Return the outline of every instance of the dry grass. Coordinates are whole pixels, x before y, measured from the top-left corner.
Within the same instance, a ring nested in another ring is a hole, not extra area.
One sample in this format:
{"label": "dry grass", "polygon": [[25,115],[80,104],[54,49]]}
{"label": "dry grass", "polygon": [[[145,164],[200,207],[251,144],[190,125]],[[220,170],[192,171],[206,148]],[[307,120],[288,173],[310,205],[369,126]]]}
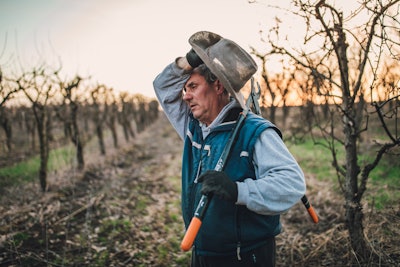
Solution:
{"label": "dry grass", "polygon": [[[41,194],[37,184],[29,184],[15,188],[7,188],[0,201],[0,266],[188,266],[190,254],[180,251],[179,244],[184,232],[180,211],[180,162],[182,143],[163,116],[159,121],[137,137],[133,142],[125,145],[118,151],[98,160],[91,159],[91,164],[82,174],[72,170],[57,173],[50,180],[50,191],[45,194]],[[316,224],[312,223],[304,207],[299,203],[282,217],[284,232],[277,237],[278,251],[278,266],[360,266],[349,245],[347,232],[345,228],[343,199],[333,188],[332,182],[316,180],[312,175],[308,175],[308,196],[318,213],[320,222]],[[366,266],[400,266],[400,206],[388,207],[384,210],[378,212],[365,205],[365,232],[368,241],[379,257]]]}

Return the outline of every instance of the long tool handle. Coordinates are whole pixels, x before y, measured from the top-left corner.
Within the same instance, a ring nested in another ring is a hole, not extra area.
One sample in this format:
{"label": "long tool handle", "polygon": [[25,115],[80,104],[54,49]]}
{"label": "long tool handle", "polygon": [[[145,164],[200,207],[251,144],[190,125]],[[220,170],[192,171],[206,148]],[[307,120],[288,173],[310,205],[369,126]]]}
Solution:
{"label": "long tool handle", "polygon": [[[201,226],[204,216],[212,197],[212,195],[202,195],[197,207],[194,215],[191,221],[183,239],[181,243],[181,249],[184,251],[188,251],[192,246],[199,230]],[[216,171],[222,171],[229,156],[234,143],[239,133],[241,127],[248,113],[248,108],[241,113],[230,137],[214,169]]]}
{"label": "long tool handle", "polygon": [[303,203],[312,219],[314,223],[318,223],[319,219],[316,212],[315,211],[311,204],[310,204],[306,195],[304,195],[301,200],[302,200]]}
{"label": "long tool handle", "polygon": [[181,243],[181,249],[184,251],[188,251],[193,245],[195,239],[201,226],[205,213],[211,200],[212,196],[202,195],[202,196],[197,207],[194,215],[191,221],[183,239]]}

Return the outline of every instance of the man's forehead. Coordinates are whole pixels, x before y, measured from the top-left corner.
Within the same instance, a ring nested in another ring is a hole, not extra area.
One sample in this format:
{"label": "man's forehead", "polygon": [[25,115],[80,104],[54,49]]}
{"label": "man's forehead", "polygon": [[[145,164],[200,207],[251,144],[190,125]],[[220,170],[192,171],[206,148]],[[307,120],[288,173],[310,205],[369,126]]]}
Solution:
{"label": "man's forehead", "polygon": [[204,76],[203,76],[198,73],[192,73],[188,80],[187,81],[185,85],[194,84],[200,83],[205,81],[205,80]]}

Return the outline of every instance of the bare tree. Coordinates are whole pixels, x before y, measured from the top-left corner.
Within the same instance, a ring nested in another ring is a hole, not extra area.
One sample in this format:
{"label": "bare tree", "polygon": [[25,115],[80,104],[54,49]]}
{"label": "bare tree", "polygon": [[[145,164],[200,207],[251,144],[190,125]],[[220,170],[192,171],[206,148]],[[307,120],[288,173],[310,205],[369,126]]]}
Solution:
{"label": "bare tree", "polygon": [[[136,129],[137,129],[135,120],[134,119],[135,113],[136,111],[135,104],[133,101],[131,96],[126,92],[121,92],[119,96],[120,98],[121,107],[121,111],[119,115],[119,122],[123,128],[124,136],[126,141],[129,141],[130,137],[134,138],[136,134]],[[132,127],[132,123],[133,121],[134,125]]]}
{"label": "bare tree", "polygon": [[159,105],[157,100],[151,100],[149,104],[149,112],[148,117],[149,115],[149,121],[153,123],[158,118],[159,114]]}
{"label": "bare tree", "polygon": [[47,168],[50,148],[49,145],[49,137],[51,129],[51,114],[48,106],[51,99],[55,93],[55,88],[51,80],[53,73],[42,66],[29,72],[23,73],[17,82],[19,88],[25,95],[31,104],[37,128],[40,148],[40,162],[39,175],[40,185],[43,192],[46,191],[47,185]]}
{"label": "bare tree", "polygon": [[[310,1],[294,0],[293,3],[297,10],[292,12],[304,20],[306,28],[303,49],[293,48],[287,43],[283,44],[282,39],[272,38],[273,34],[268,37],[268,41],[272,48],[272,53],[281,54],[287,56],[296,64],[302,65],[319,85],[327,82],[332,86],[327,93],[329,100],[336,106],[340,118],[342,133],[338,132],[337,126],[332,121],[330,129],[324,131],[325,136],[330,139],[327,145],[331,152],[333,159],[333,164],[338,174],[339,181],[342,185],[346,211],[345,217],[351,245],[359,261],[365,264],[374,253],[367,242],[364,234],[362,200],[367,187],[367,183],[370,172],[377,166],[383,155],[393,148],[400,145],[399,133],[390,131],[386,120],[383,119],[383,106],[390,102],[399,100],[398,84],[396,92],[382,102],[374,101],[373,97],[376,91],[376,77],[385,56],[399,57],[394,51],[400,44],[396,32],[399,28],[398,16],[399,12],[398,6],[399,0],[371,1],[361,1],[359,7],[346,18],[340,10],[326,1],[322,0],[315,2]],[[360,167],[358,145],[361,137],[361,133],[368,130],[367,117],[373,114],[366,114],[366,95],[370,95],[369,103],[373,104],[376,112],[388,137],[386,142],[381,145],[372,161]],[[350,28],[347,23],[362,13],[367,19],[356,27]],[[336,152],[339,144],[345,152],[345,157],[342,163]],[[270,33],[280,33],[279,24]],[[309,50],[316,43],[320,45],[313,51]],[[398,112],[399,107],[397,103],[393,112]],[[370,74],[367,78],[366,73]]]}
{"label": "bare tree", "polygon": [[146,128],[149,123],[147,115],[148,111],[148,107],[144,96],[140,94],[137,94],[133,96],[134,105],[138,107],[135,111],[134,115],[134,119],[136,123],[138,133],[142,132]]}
{"label": "bare tree", "polygon": [[106,105],[105,100],[106,90],[107,90],[105,86],[103,85],[98,85],[90,91],[93,111],[90,117],[91,117],[95,125],[96,133],[98,140],[101,154],[104,155],[106,154],[105,144],[104,142],[103,125],[105,121],[106,115],[105,109]]}
{"label": "bare tree", "polygon": [[[400,94],[399,90],[400,86],[400,78],[399,74],[400,72],[400,68],[398,60],[393,60],[391,61],[386,61],[378,78],[376,84],[377,88],[376,93],[376,97],[378,102],[383,102],[387,100],[397,96]],[[396,106],[396,101],[389,101],[388,105],[390,106],[388,110],[393,110]]]}
{"label": "bare tree", "polygon": [[10,153],[12,152],[12,123],[11,125],[12,117],[10,116],[11,112],[11,109],[4,106],[0,106],[0,126],[4,131],[6,138],[6,144],[7,152]]}
{"label": "bare tree", "polygon": [[294,81],[292,72],[288,67],[282,66],[283,70],[274,74],[270,74],[267,68],[268,64],[267,60],[271,53],[262,54],[252,47],[251,50],[254,55],[261,60],[262,69],[261,74],[262,80],[261,87],[261,105],[264,107],[268,107],[269,113],[268,119],[275,123],[276,123],[276,111],[278,107],[282,107],[284,113],[283,118],[283,125],[285,125],[285,119],[288,114],[287,102],[289,93],[294,88],[291,88],[291,83]]}
{"label": "bare tree", "polygon": [[61,106],[63,107],[62,112],[65,113],[61,116],[66,122],[70,132],[70,137],[72,142],[76,148],[76,155],[77,159],[78,169],[82,170],[85,166],[84,157],[84,140],[83,140],[78,121],[78,114],[80,103],[81,92],[79,90],[80,83],[84,80],[80,76],[76,76],[72,79],[68,81],[62,80],[58,72],[55,76],[55,81],[58,85],[63,96],[62,102]]}
{"label": "bare tree", "polygon": [[4,105],[6,101],[10,99],[19,89],[19,88],[14,80],[7,77],[5,77],[0,68],[0,107]]}
{"label": "bare tree", "polygon": [[19,88],[15,80],[5,77],[0,66],[0,124],[4,131],[6,136],[7,151],[11,153],[12,147],[12,126],[9,111],[5,106],[5,104],[8,100],[12,98],[14,94],[18,92]]}
{"label": "bare tree", "polygon": [[118,114],[118,104],[116,100],[116,96],[114,95],[112,87],[111,89],[110,87],[106,98],[105,112],[106,114],[106,123],[111,132],[111,133],[113,140],[113,144],[115,148],[118,148],[118,138],[116,125]]}

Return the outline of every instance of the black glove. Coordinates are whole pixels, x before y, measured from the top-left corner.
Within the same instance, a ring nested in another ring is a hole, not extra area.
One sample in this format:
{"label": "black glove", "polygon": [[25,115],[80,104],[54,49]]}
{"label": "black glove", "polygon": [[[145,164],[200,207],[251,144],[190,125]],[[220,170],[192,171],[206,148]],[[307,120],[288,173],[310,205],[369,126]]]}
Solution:
{"label": "black glove", "polygon": [[204,173],[198,178],[198,182],[202,183],[201,193],[206,195],[211,193],[225,200],[237,202],[238,193],[237,184],[231,180],[224,172],[219,171],[209,170]]}
{"label": "black glove", "polygon": [[192,48],[186,55],[186,58],[188,62],[192,68],[195,68],[202,64],[203,64],[203,62],[199,56],[196,53]]}

